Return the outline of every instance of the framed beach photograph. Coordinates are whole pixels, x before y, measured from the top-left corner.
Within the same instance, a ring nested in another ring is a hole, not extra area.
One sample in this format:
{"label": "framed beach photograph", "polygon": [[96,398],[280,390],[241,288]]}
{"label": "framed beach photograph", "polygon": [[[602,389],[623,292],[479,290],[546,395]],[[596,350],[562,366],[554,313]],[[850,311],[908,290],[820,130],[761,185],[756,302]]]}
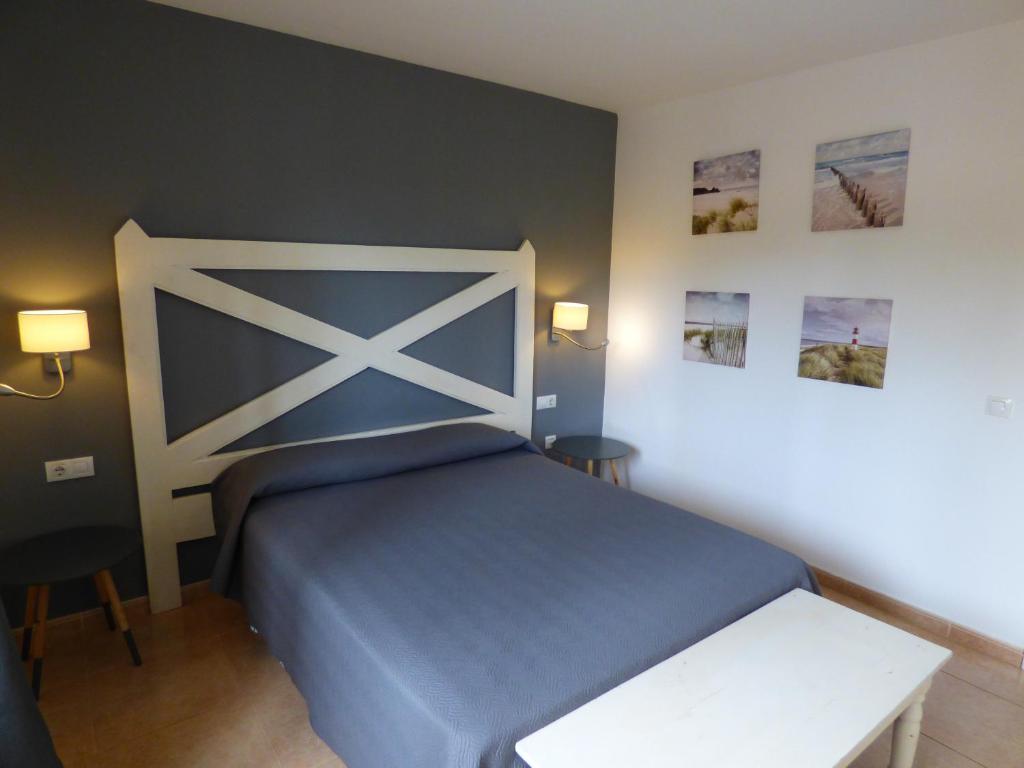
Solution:
{"label": "framed beach photograph", "polygon": [[745,368],[745,359],[750,297],[749,293],[734,293],[687,291],[685,299],[684,330],[684,360],[741,368]]}
{"label": "framed beach photograph", "polygon": [[816,148],[812,224],[812,231],[820,231],[903,226],[909,156],[910,128],[822,144]]}
{"label": "framed beach photograph", "polygon": [[829,297],[805,297],[798,370],[799,377],[881,389],[884,383],[893,301],[884,299],[835,298]]}
{"label": "framed beach photograph", "polygon": [[759,182],[760,168],[760,150],[753,150],[694,162],[692,231],[693,235],[756,230],[758,223]]}

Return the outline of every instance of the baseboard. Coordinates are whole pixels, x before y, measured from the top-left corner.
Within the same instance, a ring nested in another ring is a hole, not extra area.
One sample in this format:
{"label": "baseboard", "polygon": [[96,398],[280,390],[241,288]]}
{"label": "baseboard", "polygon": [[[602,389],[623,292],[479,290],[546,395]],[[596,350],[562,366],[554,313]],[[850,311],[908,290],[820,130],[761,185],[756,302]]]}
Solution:
{"label": "baseboard", "polygon": [[[82,622],[91,617],[102,615],[104,610],[100,607],[47,619],[47,626],[51,627],[71,623]],[[181,590],[183,605],[209,593],[209,580],[198,581],[181,586]],[[148,611],[148,596],[143,595],[121,601],[124,607],[142,605]],[[17,625],[11,629],[17,631],[25,628]]]}
{"label": "baseboard", "polygon": [[1019,668],[1024,668],[1024,650],[1007,644],[976,631],[845,579],[818,568],[813,568],[820,584],[850,597],[900,618],[914,626]]}

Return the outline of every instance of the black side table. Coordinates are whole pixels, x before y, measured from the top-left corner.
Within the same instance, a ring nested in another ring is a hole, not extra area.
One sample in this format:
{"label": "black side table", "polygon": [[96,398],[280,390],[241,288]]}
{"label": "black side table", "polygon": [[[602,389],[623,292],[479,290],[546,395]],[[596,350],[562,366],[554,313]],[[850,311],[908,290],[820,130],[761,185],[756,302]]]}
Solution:
{"label": "black side table", "polygon": [[562,455],[566,465],[571,466],[574,460],[585,460],[588,474],[600,476],[600,462],[608,460],[614,484],[619,485],[620,481],[615,461],[628,455],[630,448],[627,444],[616,440],[599,436],[572,436],[556,439],[551,449]]}
{"label": "black side table", "polygon": [[92,575],[110,629],[120,628],[135,666],[141,665],[141,659],[109,569],[139,549],[139,536],[135,530],[111,525],[65,529],[29,539],[12,546],[0,553],[0,584],[26,587],[27,594],[22,646],[22,660],[32,660],[32,689],[38,701],[41,686],[45,633],[51,584]]}

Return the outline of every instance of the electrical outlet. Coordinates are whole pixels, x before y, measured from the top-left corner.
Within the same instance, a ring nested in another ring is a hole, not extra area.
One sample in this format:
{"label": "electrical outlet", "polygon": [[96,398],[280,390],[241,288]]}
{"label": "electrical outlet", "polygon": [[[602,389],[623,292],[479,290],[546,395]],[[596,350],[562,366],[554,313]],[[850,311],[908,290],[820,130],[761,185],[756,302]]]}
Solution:
{"label": "electrical outlet", "polygon": [[536,398],[536,409],[541,410],[555,408],[557,404],[557,395],[551,394],[553,395],[540,396]]}
{"label": "electrical outlet", "polygon": [[1013,415],[1014,405],[1014,401],[1009,398],[994,396],[989,396],[986,401],[986,414],[998,418],[1011,419]]}
{"label": "electrical outlet", "polygon": [[544,446],[545,450],[550,450],[557,439],[557,435],[549,435],[545,437],[544,442]]}
{"label": "electrical outlet", "polygon": [[95,475],[93,456],[50,461],[44,463],[46,479],[48,483],[93,476]]}

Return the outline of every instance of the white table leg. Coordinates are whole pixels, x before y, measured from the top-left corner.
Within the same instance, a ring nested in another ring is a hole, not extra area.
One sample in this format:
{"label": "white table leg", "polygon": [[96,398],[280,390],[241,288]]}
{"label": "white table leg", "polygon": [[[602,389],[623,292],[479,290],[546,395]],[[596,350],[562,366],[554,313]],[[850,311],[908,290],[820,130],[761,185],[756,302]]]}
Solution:
{"label": "white table leg", "polygon": [[920,728],[923,715],[923,704],[930,684],[930,680],[918,692],[915,698],[907,708],[896,720],[894,724],[891,756],[889,768],[912,768],[920,733]]}

